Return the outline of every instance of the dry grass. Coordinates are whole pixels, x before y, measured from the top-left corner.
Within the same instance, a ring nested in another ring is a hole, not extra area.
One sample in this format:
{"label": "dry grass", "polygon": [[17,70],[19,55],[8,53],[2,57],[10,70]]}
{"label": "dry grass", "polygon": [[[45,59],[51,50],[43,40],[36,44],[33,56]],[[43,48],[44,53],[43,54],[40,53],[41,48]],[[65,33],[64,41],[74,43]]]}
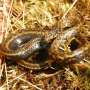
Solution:
{"label": "dry grass", "polygon": [[[80,30],[84,30],[85,34],[90,36],[90,0],[10,0],[12,1],[6,0],[1,0],[0,3],[0,10],[1,12],[0,17],[1,15],[0,22],[0,33],[1,41],[2,43],[2,39],[6,38],[10,33],[20,29],[27,28],[30,30],[42,30],[46,28],[51,29],[55,27],[56,28],[61,28],[61,29],[67,26],[67,25],[72,26],[73,24],[75,25],[79,24]],[[90,52],[89,50],[87,57],[85,57],[84,62],[88,64],[88,68],[83,72],[78,69],[79,68],[75,66],[74,69],[70,69],[70,66],[68,65],[54,74],[55,75],[51,74],[50,75],[48,78],[43,72],[35,73],[31,73],[33,72],[32,70],[28,70],[21,67],[16,64],[14,64],[10,61],[8,61],[6,62],[4,58],[1,55],[0,58],[0,90],[43,90],[90,90],[90,64],[89,59],[90,61]],[[68,17],[70,22],[69,24],[66,22],[68,22],[66,17]],[[74,18],[74,22],[73,20]]]}

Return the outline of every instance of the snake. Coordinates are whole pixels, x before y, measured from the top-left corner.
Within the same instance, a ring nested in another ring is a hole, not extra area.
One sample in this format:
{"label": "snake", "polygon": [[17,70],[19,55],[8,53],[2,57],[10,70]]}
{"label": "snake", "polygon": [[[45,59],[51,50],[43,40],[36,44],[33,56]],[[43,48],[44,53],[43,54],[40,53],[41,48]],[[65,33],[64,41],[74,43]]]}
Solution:
{"label": "snake", "polygon": [[[55,29],[50,31],[38,31],[22,30],[22,32],[18,32],[18,33],[11,34],[4,40],[0,46],[0,54],[13,59],[17,59],[17,63],[22,66],[26,68],[33,69],[35,70],[49,67],[49,62],[50,64],[55,61],[53,60],[46,60],[45,62],[39,63],[33,63],[33,60],[31,58],[33,55],[34,54],[43,49],[47,49],[48,50],[49,48],[50,56],[51,56],[56,60],[67,60],[69,58],[70,60],[73,59],[73,58],[78,60],[79,62],[85,54],[85,52],[87,52],[90,47],[90,43],[87,42],[86,39],[82,39],[85,38],[80,34],[79,33],[76,27],[72,27],[74,28],[71,28],[67,30],[63,31],[63,34],[62,31],[61,33],[59,29]],[[79,45],[75,46],[75,50],[71,49],[71,45],[70,47],[72,41],[76,42]],[[79,46],[78,48],[76,47]]]}
{"label": "snake", "polygon": [[32,59],[30,57],[35,53],[39,53],[37,52],[43,49],[45,49],[49,47],[49,45],[55,37],[56,37],[55,32],[57,33],[57,30],[49,31],[50,32],[46,31],[40,31],[42,32],[38,31],[23,30],[19,32],[15,31],[17,32],[13,33],[9,34],[5,40],[4,39],[1,45],[0,43],[0,54],[4,56],[14,60],[15,59],[19,65],[20,65],[26,68],[33,69],[39,69],[43,68],[48,67],[48,63],[47,61],[44,63],[45,62],[41,63],[33,63]]}

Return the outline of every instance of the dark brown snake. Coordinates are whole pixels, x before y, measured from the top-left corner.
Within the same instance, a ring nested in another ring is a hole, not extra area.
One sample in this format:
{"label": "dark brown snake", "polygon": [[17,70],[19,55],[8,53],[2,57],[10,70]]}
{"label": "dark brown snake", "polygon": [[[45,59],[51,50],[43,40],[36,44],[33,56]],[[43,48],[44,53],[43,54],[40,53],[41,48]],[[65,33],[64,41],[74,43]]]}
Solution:
{"label": "dark brown snake", "polygon": [[13,34],[10,34],[3,42],[0,46],[1,50],[0,48],[0,54],[5,56],[6,57],[11,58],[17,60],[18,60],[17,63],[22,66],[30,69],[40,69],[46,66],[46,67],[48,66],[47,62],[39,64],[35,64],[35,62],[33,65],[31,58],[28,58],[33,55],[33,53],[37,52],[42,49],[47,48],[48,48],[49,43],[51,43],[53,39],[58,35],[54,33],[57,33],[58,31],[59,30],[54,30],[49,32],[47,31],[40,31],[42,32],[38,31],[33,31],[23,30],[22,32],[18,32],[17,34],[17,32]]}
{"label": "dark brown snake", "polygon": [[[72,28],[71,28],[67,30],[66,30],[62,33],[61,34],[60,30],[43,31],[25,31],[25,30],[21,32],[14,34],[12,34],[5,39],[0,46],[0,54],[6,57],[10,57],[10,58],[18,60],[17,63],[22,66],[26,68],[33,69],[41,69],[45,67],[48,67],[48,63],[51,62],[51,63],[54,61],[47,61],[43,63],[37,64],[39,63],[33,63],[31,59],[30,58],[33,54],[38,52],[39,50],[44,49],[49,49],[50,53],[51,56],[55,59],[59,60],[63,60],[71,58],[75,59],[79,61],[83,56],[84,58],[85,52],[87,52],[90,47],[90,46],[89,42],[85,41],[87,40],[83,38],[81,34],[79,34],[77,29],[78,28],[74,27]],[[74,42],[73,41],[79,44],[77,48],[70,48],[72,43],[70,42]]]}

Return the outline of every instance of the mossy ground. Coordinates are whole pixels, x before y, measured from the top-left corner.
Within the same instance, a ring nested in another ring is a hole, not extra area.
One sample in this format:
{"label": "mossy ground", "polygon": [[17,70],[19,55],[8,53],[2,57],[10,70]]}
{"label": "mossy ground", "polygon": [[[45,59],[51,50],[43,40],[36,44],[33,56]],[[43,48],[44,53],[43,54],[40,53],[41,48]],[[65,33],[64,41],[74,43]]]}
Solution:
{"label": "mossy ground", "polygon": [[[6,2],[6,0],[3,0],[2,2],[3,12],[2,12],[4,15],[2,22],[4,22],[3,28],[5,29],[2,29],[3,32],[4,30],[6,38],[10,33],[11,32],[15,32],[13,31],[23,29],[36,30],[41,30],[46,29],[52,30],[53,28],[57,28],[61,29],[68,26],[70,27],[74,25],[78,25],[79,26],[81,31],[84,31],[85,34],[89,36],[88,38],[90,41],[90,0],[11,0],[10,2]],[[14,63],[11,62],[13,61],[6,61],[1,55],[1,59],[0,61],[2,64],[1,63],[0,74],[0,90],[43,90],[90,90],[90,68],[88,68],[83,71],[82,71],[76,67],[71,69],[69,65],[67,65],[61,69],[60,69],[58,73],[50,77],[46,78],[44,78],[42,72],[37,73],[33,73],[33,71],[31,70],[26,69]],[[88,51],[86,58],[87,63],[90,65],[90,61],[89,63],[90,57],[90,51]],[[66,17],[68,17],[68,21],[67,18]]]}

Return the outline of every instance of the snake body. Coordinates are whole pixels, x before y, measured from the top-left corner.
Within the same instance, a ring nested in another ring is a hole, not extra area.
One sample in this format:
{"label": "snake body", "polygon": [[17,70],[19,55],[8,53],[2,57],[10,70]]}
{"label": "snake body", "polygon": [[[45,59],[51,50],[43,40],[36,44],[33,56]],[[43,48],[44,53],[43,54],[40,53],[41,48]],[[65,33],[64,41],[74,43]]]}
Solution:
{"label": "snake body", "polygon": [[[5,55],[3,56],[9,57],[13,59],[17,59],[18,60],[17,63],[22,66],[26,68],[33,69],[40,69],[48,67],[48,64],[53,62],[55,61],[48,61],[50,60],[40,63],[34,63],[32,59],[31,58],[33,54],[38,53],[39,50],[46,49],[48,50],[49,49],[51,55],[56,61],[56,59],[59,60],[64,60],[70,58],[68,59],[73,59],[73,58],[78,60],[82,58],[85,54],[85,52],[87,52],[90,47],[90,45],[85,39],[81,39],[85,37],[81,37],[83,36],[79,34],[76,27],[74,29],[74,27],[67,30],[66,30],[62,33],[57,29],[58,30],[44,31],[23,31],[19,33],[14,34],[14,35],[12,34],[6,38],[0,46],[0,54]],[[72,40],[74,40],[74,39],[78,41],[78,43],[82,46],[80,47],[79,47],[74,50],[70,50],[70,46],[69,46]],[[80,38],[77,38],[78,37]],[[83,42],[85,43],[82,43]],[[81,45],[82,44],[84,45]]]}
{"label": "snake body", "polygon": [[[30,69],[40,69],[48,66],[48,64],[46,63],[37,64],[39,63],[33,63],[32,59],[30,58],[34,53],[38,53],[38,51],[43,49],[48,48],[49,43],[52,41],[55,36],[55,34],[54,36],[55,31],[47,33],[49,32],[45,31],[40,31],[42,32],[34,31],[22,31],[22,32],[14,34],[12,34],[6,38],[0,46],[1,47],[0,51],[0,55],[1,54],[12,59],[18,60],[17,61],[17,63],[22,66]],[[44,39],[45,38],[47,39]]]}

